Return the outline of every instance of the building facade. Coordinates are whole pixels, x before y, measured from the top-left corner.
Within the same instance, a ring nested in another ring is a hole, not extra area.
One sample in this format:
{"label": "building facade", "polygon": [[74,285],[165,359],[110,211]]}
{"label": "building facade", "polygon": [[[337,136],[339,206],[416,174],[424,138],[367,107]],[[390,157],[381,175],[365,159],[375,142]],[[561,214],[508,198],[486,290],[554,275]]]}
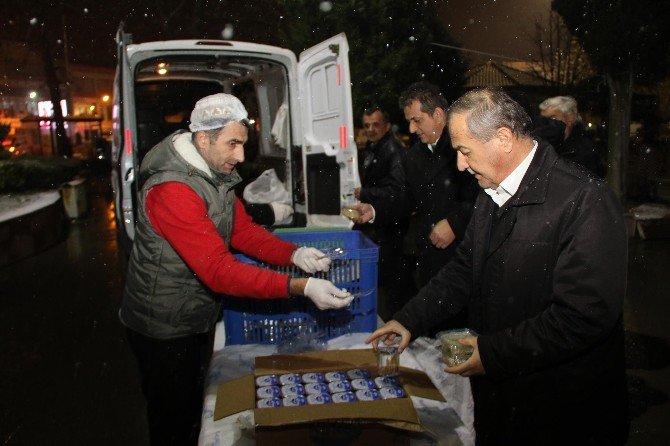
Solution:
{"label": "building facade", "polygon": [[[9,137],[3,143],[6,150],[11,150],[15,154],[24,154],[28,153],[50,155],[54,154],[54,143],[55,123],[48,121],[36,120],[37,116],[47,117],[52,115],[53,111],[42,57],[25,43],[0,39],[0,123],[11,126]],[[66,132],[72,143],[73,149],[73,157],[85,159],[93,156],[95,141],[99,138],[109,139],[111,132],[111,110],[114,68],[69,64],[62,61],[57,68],[57,76],[60,82],[61,106],[66,122]]]}

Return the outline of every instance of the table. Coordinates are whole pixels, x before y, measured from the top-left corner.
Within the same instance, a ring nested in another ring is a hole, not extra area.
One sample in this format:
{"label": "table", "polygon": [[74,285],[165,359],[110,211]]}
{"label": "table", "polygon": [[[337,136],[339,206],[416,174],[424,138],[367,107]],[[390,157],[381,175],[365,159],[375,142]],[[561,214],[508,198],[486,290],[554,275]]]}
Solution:
{"label": "table", "polygon": [[[412,440],[412,446],[435,445],[474,445],[474,407],[468,378],[444,373],[438,341],[431,338],[419,337],[400,356],[400,366],[422,370],[428,375],[447,401],[441,402],[414,397],[412,399],[422,425],[431,431],[438,440],[424,439]],[[277,345],[223,345],[224,331],[222,325],[217,325],[214,351],[208,372],[199,442],[199,446],[254,446],[254,418],[252,409],[215,421],[213,418],[218,384],[253,372],[254,357],[270,355],[277,353]],[[370,333],[354,333],[330,340],[327,344],[327,349],[345,349],[370,348],[363,342]]]}

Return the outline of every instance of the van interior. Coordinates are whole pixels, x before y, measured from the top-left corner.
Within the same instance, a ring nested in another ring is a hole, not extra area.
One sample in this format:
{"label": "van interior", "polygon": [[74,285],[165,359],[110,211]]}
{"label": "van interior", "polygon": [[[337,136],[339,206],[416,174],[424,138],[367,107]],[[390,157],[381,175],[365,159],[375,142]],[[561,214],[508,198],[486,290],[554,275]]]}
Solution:
{"label": "van interior", "polygon": [[[300,202],[301,159],[299,147],[292,148],[290,130],[290,115],[288,111],[288,85],[286,68],[282,65],[256,56],[252,58],[210,55],[169,55],[145,60],[139,63],[134,74],[135,82],[135,102],[137,133],[137,154],[139,163],[150,149],[168,135],[180,129],[188,129],[190,113],[198,99],[209,95],[222,92],[234,95],[240,99],[249,113],[249,138],[245,148],[245,162],[238,165],[238,171],[244,180],[237,191],[240,195],[244,187],[266,169],[273,168],[288,190],[293,192],[295,202]],[[288,178],[293,178],[293,184],[286,184]],[[291,150],[296,151],[293,157],[288,156]],[[289,161],[292,157],[295,161],[293,167]],[[288,175],[287,169],[295,169]]]}

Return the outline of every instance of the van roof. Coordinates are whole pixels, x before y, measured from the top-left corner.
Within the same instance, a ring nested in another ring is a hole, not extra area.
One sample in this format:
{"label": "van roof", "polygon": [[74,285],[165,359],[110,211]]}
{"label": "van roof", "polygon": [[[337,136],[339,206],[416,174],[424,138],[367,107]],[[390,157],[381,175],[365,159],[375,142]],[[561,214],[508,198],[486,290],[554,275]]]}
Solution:
{"label": "van roof", "polygon": [[293,52],[284,48],[269,45],[246,42],[209,39],[202,39],[198,40],[181,40],[155,41],[128,45],[127,49],[127,53],[129,57],[139,52],[148,51],[202,51],[215,50],[229,52],[256,53],[262,55],[280,55],[295,60],[295,56]]}

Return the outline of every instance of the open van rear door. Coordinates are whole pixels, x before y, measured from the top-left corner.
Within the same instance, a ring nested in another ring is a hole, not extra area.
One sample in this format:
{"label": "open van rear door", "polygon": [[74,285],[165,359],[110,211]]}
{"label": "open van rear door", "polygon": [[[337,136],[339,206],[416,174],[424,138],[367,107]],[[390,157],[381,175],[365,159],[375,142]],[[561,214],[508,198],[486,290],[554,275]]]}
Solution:
{"label": "open van rear door", "polygon": [[130,70],[126,49],[128,45],[132,43],[132,35],[125,33],[122,22],[118,29],[116,37],[118,61],[114,87],[113,110],[112,166],[111,179],[113,189],[115,193],[116,220],[118,239],[128,253],[134,237],[135,219],[136,168],[136,155],[133,149],[135,136],[131,130],[132,128],[130,121],[133,117],[132,109],[134,101],[133,94],[134,84]]}
{"label": "open van rear door", "polygon": [[352,103],[348,54],[348,44],[345,34],[341,33],[301,53],[298,65],[298,79],[300,95],[302,130],[302,158],[303,162],[308,226],[353,226],[350,221],[340,215],[341,208],[356,203],[353,190],[360,185],[357,158],[357,150],[354,139]]}

